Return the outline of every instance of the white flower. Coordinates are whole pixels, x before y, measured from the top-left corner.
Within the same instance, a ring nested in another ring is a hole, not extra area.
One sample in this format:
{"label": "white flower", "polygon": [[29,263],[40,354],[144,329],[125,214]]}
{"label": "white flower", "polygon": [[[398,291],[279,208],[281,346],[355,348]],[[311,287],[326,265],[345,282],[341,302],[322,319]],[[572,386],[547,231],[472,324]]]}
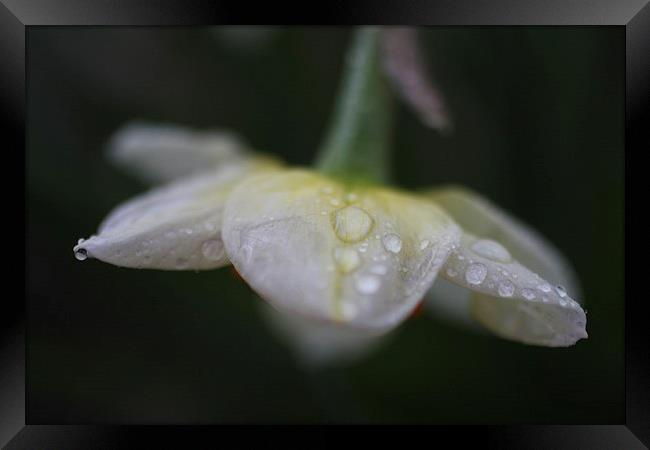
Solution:
{"label": "white flower", "polygon": [[[205,270],[233,264],[244,280],[284,316],[272,322],[293,337],[298,349],[318,360],[355,353],[403,322],[427,294],[429,309],[472,320],[499,336],[530,344],[566,347],[587,336],[585,313],[575,299],[578,289],[570,268],[557,251],[539,235],[476,194],[463,189],[445,188],[418,194],[378,185],[345,183],[308,169],[288,168],[271,159],[246,151],[237,139],[212,132],[192,131],[184,128],[136,124],[119,131],[112,141],[111,156],[148,179],[166,183],[117,207],[102,223],[97,233],[73,247],[78,259],[96,258],[119,266],[171,270]],[[442,279],[463,289],[452,289],[448,296],[437,291]]]}

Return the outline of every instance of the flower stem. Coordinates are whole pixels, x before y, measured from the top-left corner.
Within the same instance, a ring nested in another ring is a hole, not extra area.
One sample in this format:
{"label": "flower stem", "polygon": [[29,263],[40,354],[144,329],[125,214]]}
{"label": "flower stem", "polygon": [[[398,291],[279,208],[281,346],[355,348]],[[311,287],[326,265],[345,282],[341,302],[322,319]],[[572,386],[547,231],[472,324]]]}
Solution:
{"label": "flower stem", "polygon": [[370,27],[364,27],[355,31],[353,42],[347,56],[342,85],[339,92],[333,118],[316,161],[317,168],[327,174],[349,180],[365,182],[388,182],[388,168],[391,104],[381,66],[379,42],[381,30]]}

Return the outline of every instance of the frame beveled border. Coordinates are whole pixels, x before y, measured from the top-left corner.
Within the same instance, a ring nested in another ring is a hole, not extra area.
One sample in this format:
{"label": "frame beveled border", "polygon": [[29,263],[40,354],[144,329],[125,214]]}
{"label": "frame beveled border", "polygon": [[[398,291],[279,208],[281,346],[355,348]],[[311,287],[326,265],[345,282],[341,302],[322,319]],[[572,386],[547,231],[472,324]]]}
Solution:
{"label": "frame beveled border", "polygon": [[[476,438],[483,448],[592,448],[637,449],[650,444],[650,354],[647,350],[648,334],[642,323],[640,308],[644,298],[631,299],[631,266],[630,262],[632,181],[633,166],[630,162],[632,153],[648,149],[650,130],[650,5],[647,0],[544,0],[485,0],[403,1],[371,0],[333,5],[309,3],[304,10],[293,9],[284,17],[279,16],[277,4],[269,12],[240,1],[235,4],[213,1],[160,0],[156,2],[139,0],[120,3],[110,0],[0,0],[0,59],[2,118],[8,130],[5,152],[12,154],[10,172],[25,175],[25,113],[26,39],[28,27],[43,25],[198,25],[234,23],[261,23],[340,24],[486,25],[608,25],[625,27],[626,37],[626,69],[625,206],[626,293],[625,322],[626,419],[624,424],[597,425],[436,427],[434,431],[459,443]],[[221,427],[158,427],[64,425],[30,425],[25,423],[25,306],[20,299],[5,296],[0,324],[3,328],[0,335],[0,445],[8,444],[7,448],[122,448],[137,439],[147,443],[162,442],[168,447],[196,436],[214,442],[221,440]],[[16,235],[25,235],[25,213],[15,214],[12,224],[16,229]]]}

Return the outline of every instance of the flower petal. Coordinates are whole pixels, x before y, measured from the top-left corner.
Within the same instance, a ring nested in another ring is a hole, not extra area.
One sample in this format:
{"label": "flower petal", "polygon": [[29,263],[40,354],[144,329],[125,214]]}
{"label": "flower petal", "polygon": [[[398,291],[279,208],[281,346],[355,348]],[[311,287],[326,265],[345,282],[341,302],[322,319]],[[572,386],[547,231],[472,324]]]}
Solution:
{"label": "flower petal", "polygon": [[115,164],[132,172],[148,183],[158,183],[170,181],[191,174],[208,171],[221,164],[239,162],[249,157],[247,146],[233,133],[217,130],[209,130],[201,131],[175,125],[155,124],[144,122],[133,122],[119,129],[111,138],[108,145],[108,156]]}
{"label": "flower petal", "polygon": [[276,307],[322,321],[332,321],[358,328],[385,331],[400,323],[416,307],[460,236],[460,229],[440,208],[425,199],[387,189],[347,186],[312,172],[301,170],[288,170],[254,177],[239,185],[228,198],[224,215],[223,238],[228,256],[243,278],[264,298]]}
{"label": "flower petal", "polygon": [[449,187],[441,189],[432,190],[428,194],[435,202],[448,212],[465,231],[474,235],[497,241],[507,248],[515,258],[532,270],[537,272],[551,282],[565,286],[573,295],[576,300],[581,297],[580,288],[575,274],[571,266],[557,249],[546,239],[535,230],[496,206],[487,199],[468,189],[460,187]]}
{"label": "flower petal", "polygon": [[473,318],[493,332],[503,337],[531,344],[550,346],[568,346],[587,336],[585,329],[586,321],[585,313],[577,302],[570,298],[565,289],[560,286],[555,287],[516,261],[504,247],[492,240],[479,239],[469,234],[464,234],[459,249],[454,251],[445,264],[444,270],[441,274],[444,278],[474,291],[469,303],[469,311]]}
{"label": "flower petal", "polygon": [[[434,197],[467,231],[463,236],[460,247],[454,251],[447,261],[441,275],[447,280],[471,290],[463,292],[458,289],[449,290],[445,283],[434,287],[429,293],[427,307],[446,316],[466,321],[470,317],[500,336],[530,344],[550,346],[568,346],[587,336],[585,329],[586,316],[579,304],[568,295],[577,284],[569,266],[555,249],[535,232],[498,209],[486,200],[466,190],[448,189],[437,193]],[[537,273],[519,263],[518,258]],[[479,233],[480,238],[472,233]]]}
{"label": "flower petal", "polygon": [[364,357],[374,349],[385,339],[386,335],[381,336],[361,330],[339,326],[335,324],[316,321],[294,314],[276,309],[265,303],[261,303],[263,317],[273,331],[288,344],[302,364],[312,367],[319,367],[332,364],[350,363]]}
{"label": "flower petal", "polygon": [[221,237],[221,226],[224,204],[232,188],[246,176],[275,169],[276,164],[267,160],[258,159],[239,163],[227,164],[210,173],[189,176],[170,184],[152,190],[136,197],[117,207],[100,225],[98,234],[80,242],[73,248],[77,259],[95,258],[119,266],[137,268],[148,268],[170,270],[200,270],[216,268],[228,264]]}

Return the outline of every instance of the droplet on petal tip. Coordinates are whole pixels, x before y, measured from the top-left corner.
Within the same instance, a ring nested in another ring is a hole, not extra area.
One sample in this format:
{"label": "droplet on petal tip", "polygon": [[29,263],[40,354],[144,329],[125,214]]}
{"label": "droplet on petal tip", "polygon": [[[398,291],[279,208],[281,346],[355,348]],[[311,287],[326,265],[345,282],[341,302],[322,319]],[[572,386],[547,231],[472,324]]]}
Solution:
{"label": "droplet on petal tip", "polygon": [[74,251],[74,255],[77,260],[82,261],[86,260],[88,257],[87,250],[84,248],[79,248],[75,247]]}

